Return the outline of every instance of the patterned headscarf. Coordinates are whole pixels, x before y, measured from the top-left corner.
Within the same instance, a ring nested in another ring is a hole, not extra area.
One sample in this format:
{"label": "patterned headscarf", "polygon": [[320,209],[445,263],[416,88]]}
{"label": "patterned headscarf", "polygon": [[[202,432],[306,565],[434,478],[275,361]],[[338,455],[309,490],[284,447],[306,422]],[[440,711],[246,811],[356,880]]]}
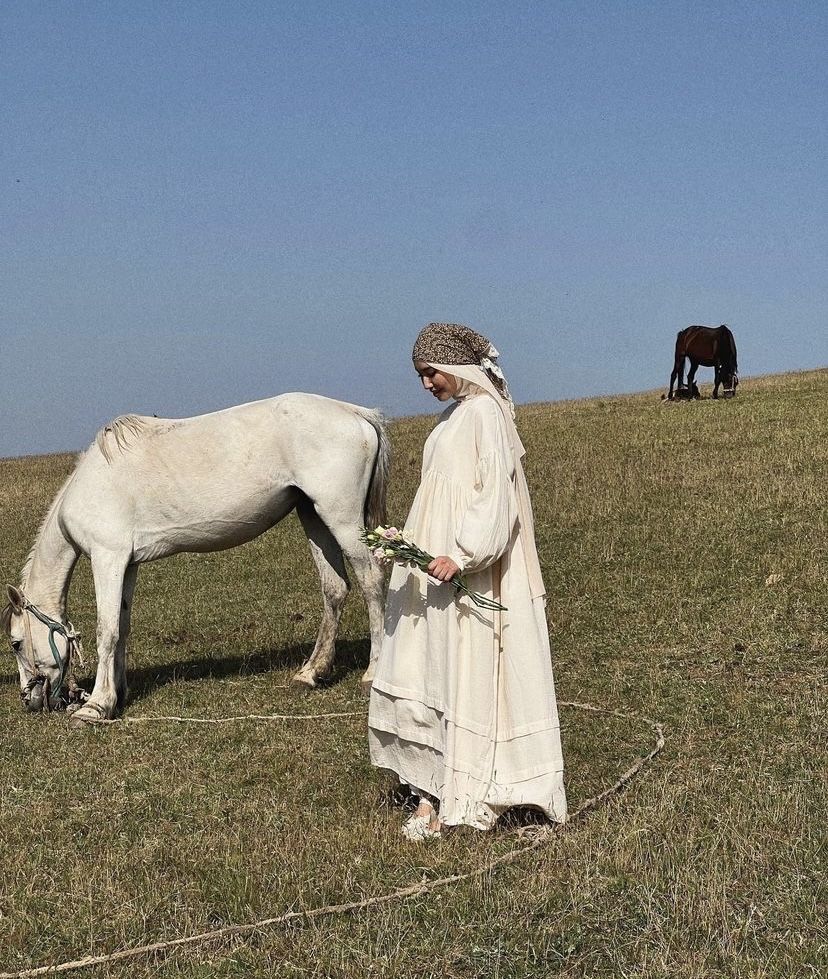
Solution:
{"label": "patterned headscarf", "polygon": [[451,365],[474,365],[483,369],[489,376],[501,396],[509,403],[511,411],[514,415],[513,402],[504,376],[496,361],[500,354],[492,343],[484,336],[464,325],[451,323],[430,323],[422,329],[415,342],[411,359],[432,364]]}
{"label": "patterned headscarf", "polygon": [[413,360],[446,364],[473,364],[480,365],[483,357],[487,355],[492,346],[488,339],[465,325],[450,323],[430,323],[422,329],[415,342],[412,355]]}

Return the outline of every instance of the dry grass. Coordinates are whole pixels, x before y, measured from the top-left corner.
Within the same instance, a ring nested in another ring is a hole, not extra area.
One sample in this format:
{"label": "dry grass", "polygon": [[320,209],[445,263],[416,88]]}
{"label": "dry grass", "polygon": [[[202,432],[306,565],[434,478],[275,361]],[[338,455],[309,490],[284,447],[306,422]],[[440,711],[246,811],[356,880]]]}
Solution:
{"label": "dry grass", "polygon": [[[549,601],[559,697],[632,709],[668,722],[670,741],[657,766],[624,795],[523,862],[452,890],[346,917],[94,971],[98,976],[242,977],[261,976],[638,977],[679,979],[817,976],[828,970],[828,942],[822,927],[825,865],[826,523],[824,486],[828,451],[828,371],[745,381],[735,401],[661,405],[653,395],[524,407],[520,412]],[[518,845],[510,834],[457,833],[436,846],[414,847],[398,839],[399,813],[390,805],[390,780],[368,766],[362,718],[293,725],[245,723],[230,727],[124,726],[69,732],[62,716],[26,717],[18,707],[11,657],[2,660],[0,776],[0,971],[59,961],[384,891],[472,867]],[[315,577],[297,522],[291,518],[264,538],[229,553],[164,561],[141,571],[131,647],[132,714],[212,714],[360,710],[359,677],[367,652],[365,607],[354,595],[343,619],[338,670],[329,687],[298,703],[285,684],[313,641],[319,607]],[[73,460],[58,456],[0,461],[0,574],[15,582],[39,520]],[[575,806],[649,745],[649,733],[629,723],[566,711],[564,741],[570,797]],[[396,456],[390,513],[402,516],[414,492],[428,418],[393,425]],[[88,637],[95,634],[88,566],[83,564],[72,589],[72,617]]]}

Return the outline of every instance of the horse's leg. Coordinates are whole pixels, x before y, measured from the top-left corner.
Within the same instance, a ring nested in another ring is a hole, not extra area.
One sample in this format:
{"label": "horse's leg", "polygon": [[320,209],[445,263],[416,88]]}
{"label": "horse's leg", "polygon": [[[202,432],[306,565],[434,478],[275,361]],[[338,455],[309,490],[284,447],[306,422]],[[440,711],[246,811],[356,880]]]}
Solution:
{"label": "horse's leg", "polygon": [[368,548],[357,536],[356,540],[345,550],[365,598],[369,617],[369,624],[371,639],[370,643],[369,664],[361,679],[363,692],[370,693],[376,666],[383,640],[385,623],[385,574]]}
{"label": "horse's leg", "polygon": [[694,381],[697,370],[700,364],[691,360],[691,365],[687,375],[687,382],[686,382],[689,395],[692,399]]}
{"label": "horse's leg", "polygon": [[126,669],[126,648],[131,626],[131,616],[133,597],[137,581],[138,564],[129,564],[125,571],[120,611],[118,639],[115,652],[115,682],[118,709],[123,710],[125,706],[128,692]]}
{"label": "horse's leg", "polygon": [[714,386],[712,396],[714,399],[718,399],[718,391],[721,381],[721,373],[720,366],[717,362],[714,366]]}
{"label": "horse's leg", "polygon": [[676,393],[681,389],[682,383],[684,364],[684,356],[676,354],[673,370],[671,374],[669,391],[668,396],[668,401],[673,399],[674,382],[678,381]]}
{"label": "horse's leg", "polygon": [[385,628],[385,574],[369,549],[359,538],[362,531],[362,513],[358,513],[350,521],[337,523],[332,518],[329,525],[350,564],[368,607],[368,621],[371,632],[371,650],[368,662],[368,667],[362,677],[362,688],[367,694],[370,690]]}
{"label": "horse's leg", "polygon": [[382,642],[384,627],[384,573],[366,545],[360,539],[363,521],[361,509],[350,514],[343,513],[341,498],[328,508],[316,503],[316,511],[334,536],[349,562],[365,598],[368,611],[371,639],[369,666],[362,678],[363,689],[369,691]]}
{"label": "horse's leg", "polygon": [[92,569],[97,608],[97,648],[98,664],[93,691],[88,701],[71,716],[72,723],[114,718],[118,700],[118,690],[116,672],[116,651],[120,638],[124,581],[128,560],[118,555],[110,553],[103,554],[92,552]]}
{"label": "horse's leg", "polygon": [[317,513],[312,503],[306,496],[297,505],[297,513],[307,536],[313,558],[319,572],[323,601],[323,614],[314,648],[310,656],[293,679],[295,683],[311,688],[316,686],[317,680],[329,673],[334,659],[336,633],[349,588],[348,576],[341,547]]}
{"label": "horse's leg", "polygon": [[686,340],[687,330],[682,330],[677,333],[674,351],[674,365],[670,381],[670,386],[668,396],[669,401],[673,399],[674,382],[678,381],[678,389],[681,389],[683,371],[686,352]]}

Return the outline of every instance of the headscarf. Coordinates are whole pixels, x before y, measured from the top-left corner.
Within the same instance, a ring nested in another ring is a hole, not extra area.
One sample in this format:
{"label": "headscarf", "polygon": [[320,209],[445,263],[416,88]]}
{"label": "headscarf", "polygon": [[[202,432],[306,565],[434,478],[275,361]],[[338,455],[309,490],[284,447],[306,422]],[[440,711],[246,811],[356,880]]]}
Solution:
{"label": "headscarf", "polygon": [[531,597],[535,599],[545,597],[545,592],[535,540],[532,508],[522,462],[525,451],[514,422],[514,407],[504,375],[495,362],[499,353],[487,338],[463,325],[446,323],[430,323],[421,331],[414,345],[412,356],[414,361],[422,361],[442,373],[449,374],[478,386],[495,401],[501,411],[513,456],[519,522]]}
{"label": "headscarf", "polygon": [[471,364],[481,367],[490,377],[499,394],[508,402],[512,419],[514,419],[514,406],[505,377],[496,362],[499,352],[487,338],[466,326],[460,324],[444,323],[429,323],[419,334],[413,348],[412,359],[432,364],[437,363],[453,366]]}

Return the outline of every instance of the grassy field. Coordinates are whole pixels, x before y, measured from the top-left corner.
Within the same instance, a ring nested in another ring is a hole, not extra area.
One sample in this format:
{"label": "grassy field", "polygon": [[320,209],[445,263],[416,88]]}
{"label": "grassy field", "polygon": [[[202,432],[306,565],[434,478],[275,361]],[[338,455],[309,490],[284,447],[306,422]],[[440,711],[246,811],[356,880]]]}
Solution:
{"label": "grassy field", "polygon": [[[559,699],[597,703],[665,721],[667,749],[625,793],[512,865],[432,894],[346,916],[326,918],[85,973],[113,977],[369,976],[426,977],[817,977],[828,972],[825,878],[826,748],[828,371],[745,380],[735,401],[662,404],[654,394],[520,408],[544,571]],[[227,726],[125,725],[69,731],[64,716],[24,716],[10,652],[0,662],[0,972],[48,964],[380,893],[408,884],[478,867],[522,844],[513,833],[460,831],[428,847],[403,843],[390,778],[368,765],[364,717],[289,723],[245,722]],[[225,715],[363,710],[358,679],[367,659],[367,619],[361,597],[352,593],[343,622],[336,673],[328,686],[298,701],[287,682],[314,640],[320,606],[316,576],[297,521],[292,517],[259,540],[229,553],[175,558],[142,569],[133,617],[129,714]],[[74,462],[68,455],[0,461],[0,578],[14,584],[47,504]],[[642,724],[563,710],[567,786],[573,809],[653,744]],[[395,461],[389,513],[401,521],[416,488],[422,442],[434,419],[420,417],[392,424]],[[87,638],[95,635],[89,563],[81,563],[71,593],[71,616]]]}

